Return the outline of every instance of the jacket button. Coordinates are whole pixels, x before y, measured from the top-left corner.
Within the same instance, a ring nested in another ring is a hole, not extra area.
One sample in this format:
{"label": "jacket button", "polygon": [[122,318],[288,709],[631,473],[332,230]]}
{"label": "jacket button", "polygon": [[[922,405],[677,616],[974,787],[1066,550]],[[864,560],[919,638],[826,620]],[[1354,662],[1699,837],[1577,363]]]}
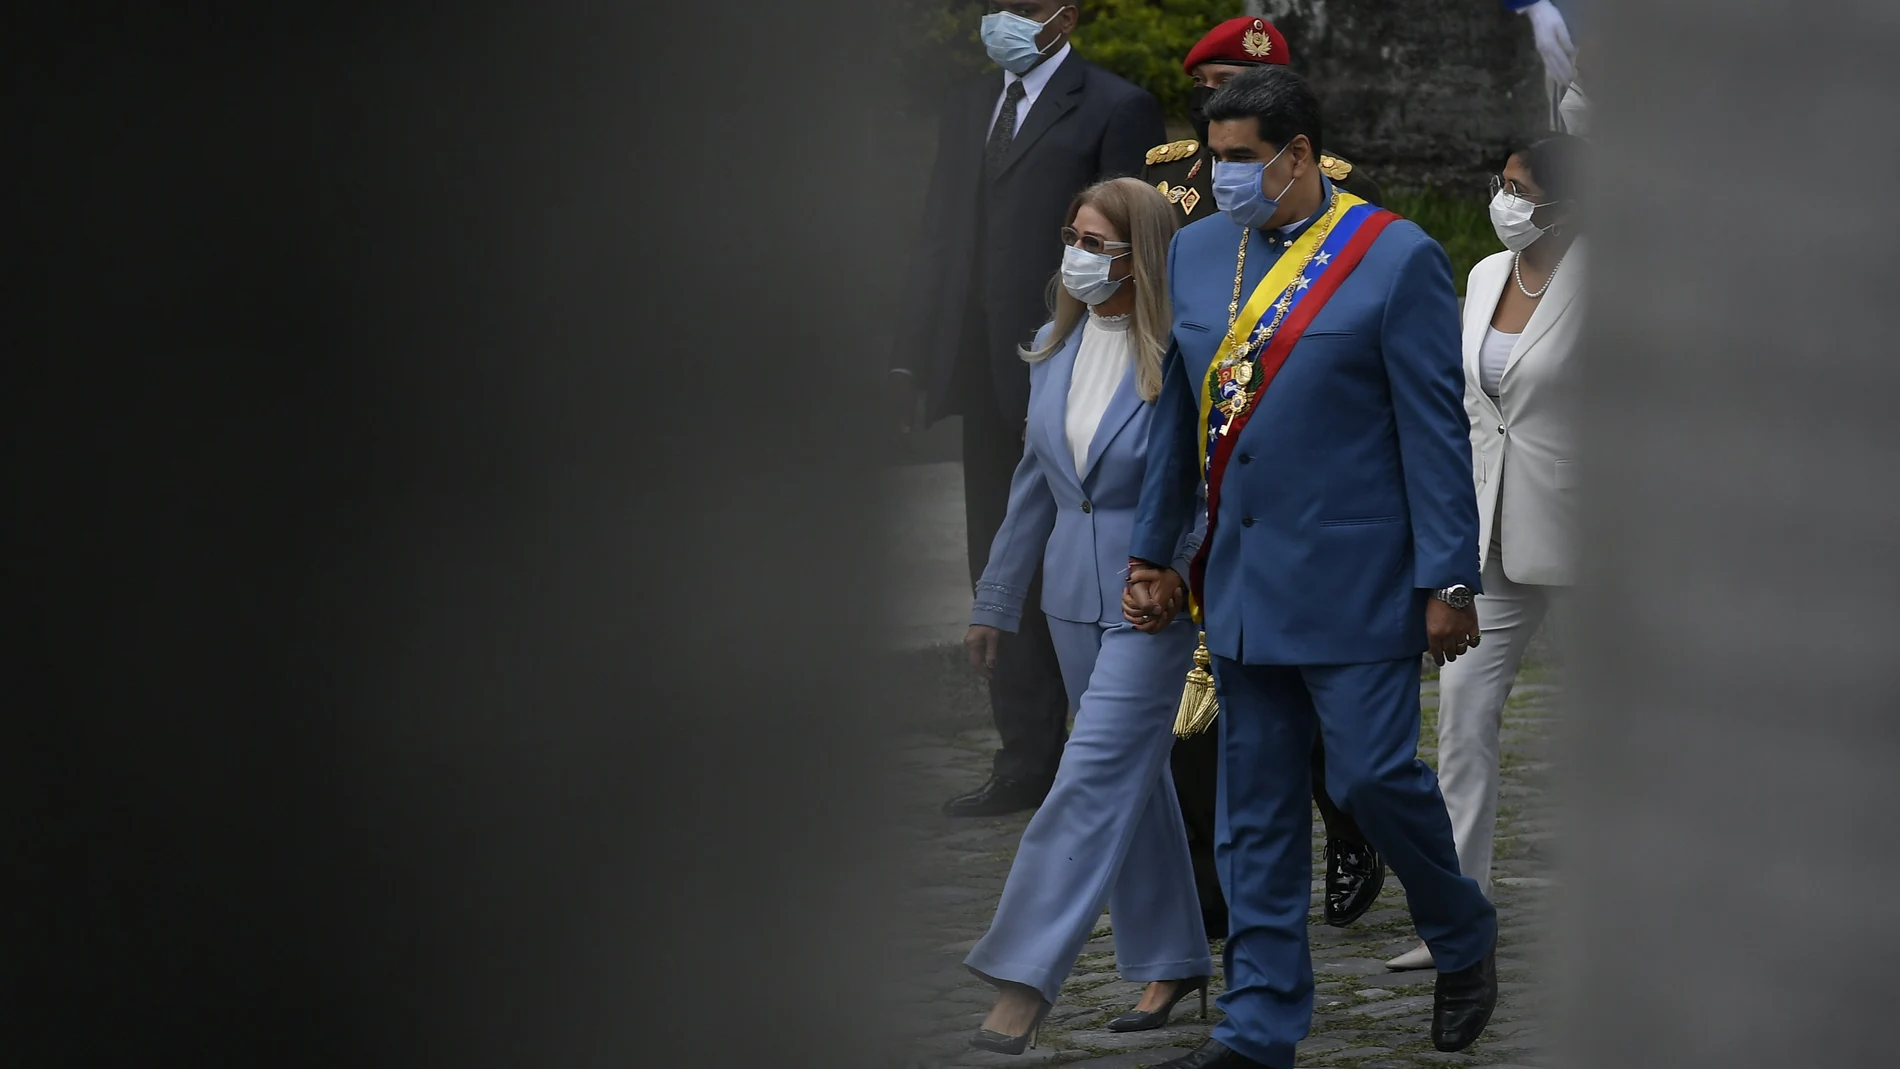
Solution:
{"label": "jacket button", "polygon": [[1246,464],[1251,462],[1252,458],[1250,454],[1243,454],[1238,455],[1238,461],[1242,464]]}
{"label": "jacket button", "polygon": [[1503,434],[1506,433],[1506,428],[1504,424],[1500,424],[1497,429],[1499,434]]}
{"label": "jacket button", "polygon": [[1250,516],[1243,516],[1242,521],[1242,526],[1251,527],[1254,523],[1254,519]]}
{"label": "jacket button", "polygon": [[1090,502],[1085,499],[1081,504],[1081,510],[1085,513],[1092,513],[1092,506]]}

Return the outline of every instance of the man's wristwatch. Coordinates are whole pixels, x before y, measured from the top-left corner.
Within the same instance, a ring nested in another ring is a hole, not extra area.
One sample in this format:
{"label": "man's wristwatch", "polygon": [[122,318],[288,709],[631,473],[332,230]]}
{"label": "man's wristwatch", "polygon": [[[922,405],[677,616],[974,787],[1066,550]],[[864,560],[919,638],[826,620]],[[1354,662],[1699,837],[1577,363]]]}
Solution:
{"label": "man's wristwatch", "polygon": [[1444,602],[1454,609],[1463,610],[1470,607],[1473,601],[1473,594],[1469,587],[1462,584],[1458,584],[1436,590],[1432,593],[1432,597]]}

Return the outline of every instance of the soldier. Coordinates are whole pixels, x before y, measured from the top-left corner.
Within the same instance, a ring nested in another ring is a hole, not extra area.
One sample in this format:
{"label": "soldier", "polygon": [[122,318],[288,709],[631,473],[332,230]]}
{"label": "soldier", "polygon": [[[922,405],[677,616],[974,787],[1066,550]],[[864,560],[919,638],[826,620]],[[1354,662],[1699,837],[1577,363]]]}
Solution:
{"label": "soldier", "polygon": [[[1211,160],[1206,147],[1207,123],[1201,111],[1207,99],[1230,77],[1251,66],[1289,63],[1288,46],[1279,29],[1262,18],[1242,17],[1223,22],[1201,39],[1186,58],[1184,67],[1193,80],[1188,116],[1198,138],[1159,145],[1148,151],[1143,176],[1182,210],[1184,225],[1216,213],[1211,190]],[[1320,170],[1343,189],[1375,205],[1380,204],[1380,188],[1350,161],[1330,153],[1320,157]]]}
{"label": "soldier", "polygon": [[[1215,26],[1189,53],[1183,66],[1194,81],[1188,112],[1199,139],[1173,142],[1148,150],[1143,177],[1183,211],[1185,224],[1218,214],[1211,188],[1212,159],[1206,146],[1208,125],[1202,109],[1219,85],[1250,67],[1289,63],[1288,45],[1280,31],[1264,19],[1243,16]],[[1214,858],[1218,733],[1210,731],[1177,742],[1171,755],[1171,768],[1188,836],[1204,923],[1210,938],[1225,938],[1228,932],[1226,903],[1220,888]],[[1327,871],[1323,914],[1328,925],[1346,927],[1367,911],[1384,886],[1384,865],[1351,816],[1340,809],[1326,792],[1323,749],[1317,741],[1312,756],[1313,797],[1326,828]],[[1319,155],[1319,170],[1341,188],[1378,206],[1380,189],[1349,161],[1330,154]]]}

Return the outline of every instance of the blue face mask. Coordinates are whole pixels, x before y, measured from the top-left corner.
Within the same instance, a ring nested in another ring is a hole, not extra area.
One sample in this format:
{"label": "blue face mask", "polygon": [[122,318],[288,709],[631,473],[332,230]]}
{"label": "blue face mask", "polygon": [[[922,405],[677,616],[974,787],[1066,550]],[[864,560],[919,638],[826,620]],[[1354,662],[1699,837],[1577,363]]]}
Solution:
{"label": "blue face mask", "polygon": [[1294,182],[1291,178],[1276,197],[1268,198],[1263,191],[1264,170],[1286,152],[1284,147],[1267,163],[1214,161],[1212,183],[1216,206],[1234,222],[1245,228],[1263,228],[1277,211],[1279,200]]}
{"label": "blue face mask", "polygon": [[990,58],[1005,70],[1020,75],[1032,68],[1044,54],[1036,43],[1036,39],[1044,28],[1064,11],[1066,7],[1058,9],[1047,21],[1040,23],[1009,12],[998,12],[985,15],[981,23],[981,37]]}

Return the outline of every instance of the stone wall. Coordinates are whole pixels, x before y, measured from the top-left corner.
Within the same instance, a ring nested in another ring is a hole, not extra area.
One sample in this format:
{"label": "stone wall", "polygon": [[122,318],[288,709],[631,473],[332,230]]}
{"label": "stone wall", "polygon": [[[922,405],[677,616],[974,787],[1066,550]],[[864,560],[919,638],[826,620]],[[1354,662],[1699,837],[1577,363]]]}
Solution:
{"label": "stone wall", "polygon": [[1463,184],[1477,181],[1496,164],[1512,135],[1548,126],[1541,68],[1524,18],[1506,11],[1497,0],[1254,0],[1250,7],[1273,21],[1287,36],[1297,69],[1313,81],[1324,99],[1329,146],[1366,165],[1386,186]]}

